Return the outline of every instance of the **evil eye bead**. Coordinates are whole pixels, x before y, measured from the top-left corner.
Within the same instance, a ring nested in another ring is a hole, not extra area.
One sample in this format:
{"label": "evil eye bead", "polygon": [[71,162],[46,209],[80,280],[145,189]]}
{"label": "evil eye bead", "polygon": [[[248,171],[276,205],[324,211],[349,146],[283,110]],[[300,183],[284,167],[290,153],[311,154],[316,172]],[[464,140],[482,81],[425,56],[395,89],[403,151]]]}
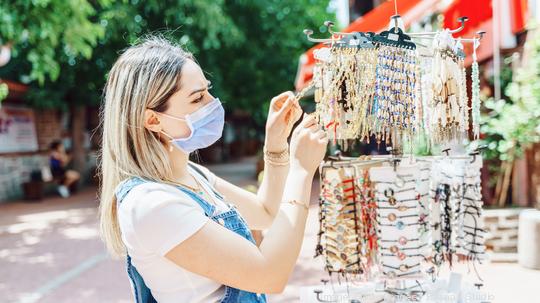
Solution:
{"label": "evil eye bead", "polygon": [[403,230],[405,228],[405,224],[401,221],[399,221],[396,223],[396,227],[400,230]]}
{"label": "evil eye bead", "polygon": [[407,240],[405,237],[401,236],[398,240],[398,243],[402,245],[406,245],[408,241]]}
{"label": "evil eye bead", "polygon": [[399,251],[397,246],[394,246],[394,245],[390,247],[390,252],[394,253],[394,254],[398,252]]}
{"label": "evil eye bead", "polygon": [[388,220],[392,222],[396,220],[397,218],[397,217],[394,213],[390,213],[388,216]]}

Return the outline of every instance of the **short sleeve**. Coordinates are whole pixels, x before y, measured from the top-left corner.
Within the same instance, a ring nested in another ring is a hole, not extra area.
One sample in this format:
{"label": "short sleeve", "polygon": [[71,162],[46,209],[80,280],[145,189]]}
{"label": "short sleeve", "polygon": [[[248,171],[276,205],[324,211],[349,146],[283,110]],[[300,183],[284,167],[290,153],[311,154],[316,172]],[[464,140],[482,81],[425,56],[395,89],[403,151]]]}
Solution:
{"label": "short sleeve", "polygon": [[148,183],[136,187],[127,195],[125,199],[133,199],[131,215],[132,228],[136,239],[139,245],[143,247],[145,251],[149,251],[162,256],[166,254],[173,248],[200,230],[209,219],[204,213],[203,209],[194,201],[188,196],[172,186],[154,183]]}
{"label": "short sleeve", "polygon": [[217,178],[215,174],[213,173],[207,168],[199,164],[192,162],[190,162],[194,165],[200,170],[202,171],[202,172],[208,180],[210,184],[214,187],[215,187]]}

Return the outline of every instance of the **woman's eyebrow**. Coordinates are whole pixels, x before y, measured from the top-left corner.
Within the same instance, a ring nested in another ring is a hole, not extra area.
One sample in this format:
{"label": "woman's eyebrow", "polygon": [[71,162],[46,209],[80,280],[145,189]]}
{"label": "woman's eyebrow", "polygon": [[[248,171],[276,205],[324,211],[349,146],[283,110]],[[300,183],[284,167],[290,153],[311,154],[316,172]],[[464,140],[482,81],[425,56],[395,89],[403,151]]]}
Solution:
{"label": "woman's eyebrow", "polygon": [[200,92],[207,90],[211,85],[211,82],[209,81],[207,81],[207,86],[205,87],[194,90],[188,95],[188,97],[192,96],[192,95],[197,93]]}

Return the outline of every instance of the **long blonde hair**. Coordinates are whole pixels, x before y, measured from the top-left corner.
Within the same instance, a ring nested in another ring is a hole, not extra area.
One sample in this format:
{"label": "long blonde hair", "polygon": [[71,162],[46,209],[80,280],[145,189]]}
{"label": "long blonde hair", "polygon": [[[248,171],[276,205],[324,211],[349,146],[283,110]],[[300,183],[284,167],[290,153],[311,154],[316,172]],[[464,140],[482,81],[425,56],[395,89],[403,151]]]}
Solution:
{"label": "long blonde hair", "polygon": [[126,49],[117,60],[109,73],[104,93],[104,98],[100,115],[100,124],[102,131],[102,147],[100,157],[101,191],[100,200],[100,226],[101,236],[111,254],[116,257],[124,256],[126,252],[121,236],[117,215],[117,203],[114,191],[118,184],[125,179],[135,176],[159,182],[172,182],[172,170],[169,163],[166,149],[156,134],[143,127],[145,109],[149,108],[159,112],[165,111],[168,106],[168,100],[178,89],[182,67],[188,59],[193,60],[193,56],[180,47],[161,37],[150,37],[137,44]]}

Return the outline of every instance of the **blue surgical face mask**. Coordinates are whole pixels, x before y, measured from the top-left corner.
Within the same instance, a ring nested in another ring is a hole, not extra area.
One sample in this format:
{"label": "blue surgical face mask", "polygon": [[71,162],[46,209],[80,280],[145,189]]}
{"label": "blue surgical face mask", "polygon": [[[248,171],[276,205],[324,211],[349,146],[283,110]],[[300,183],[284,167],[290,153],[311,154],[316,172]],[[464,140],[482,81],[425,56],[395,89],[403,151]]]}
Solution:
{"label": "blue surgical face mask", "polygon": [[215,98],[209,103],[192,113],[187,115],[183,118],[177,117],[162,113],[159,114],[170,118],[186,122],[191,132],[189,136],[185,138],[175,138],[162,131],[165,135],[171,139],[170,142],[186,153],[190,153],[196,150],[204,148],[211,145],[221,138],[224,125],[224,109],[219,99]]}

